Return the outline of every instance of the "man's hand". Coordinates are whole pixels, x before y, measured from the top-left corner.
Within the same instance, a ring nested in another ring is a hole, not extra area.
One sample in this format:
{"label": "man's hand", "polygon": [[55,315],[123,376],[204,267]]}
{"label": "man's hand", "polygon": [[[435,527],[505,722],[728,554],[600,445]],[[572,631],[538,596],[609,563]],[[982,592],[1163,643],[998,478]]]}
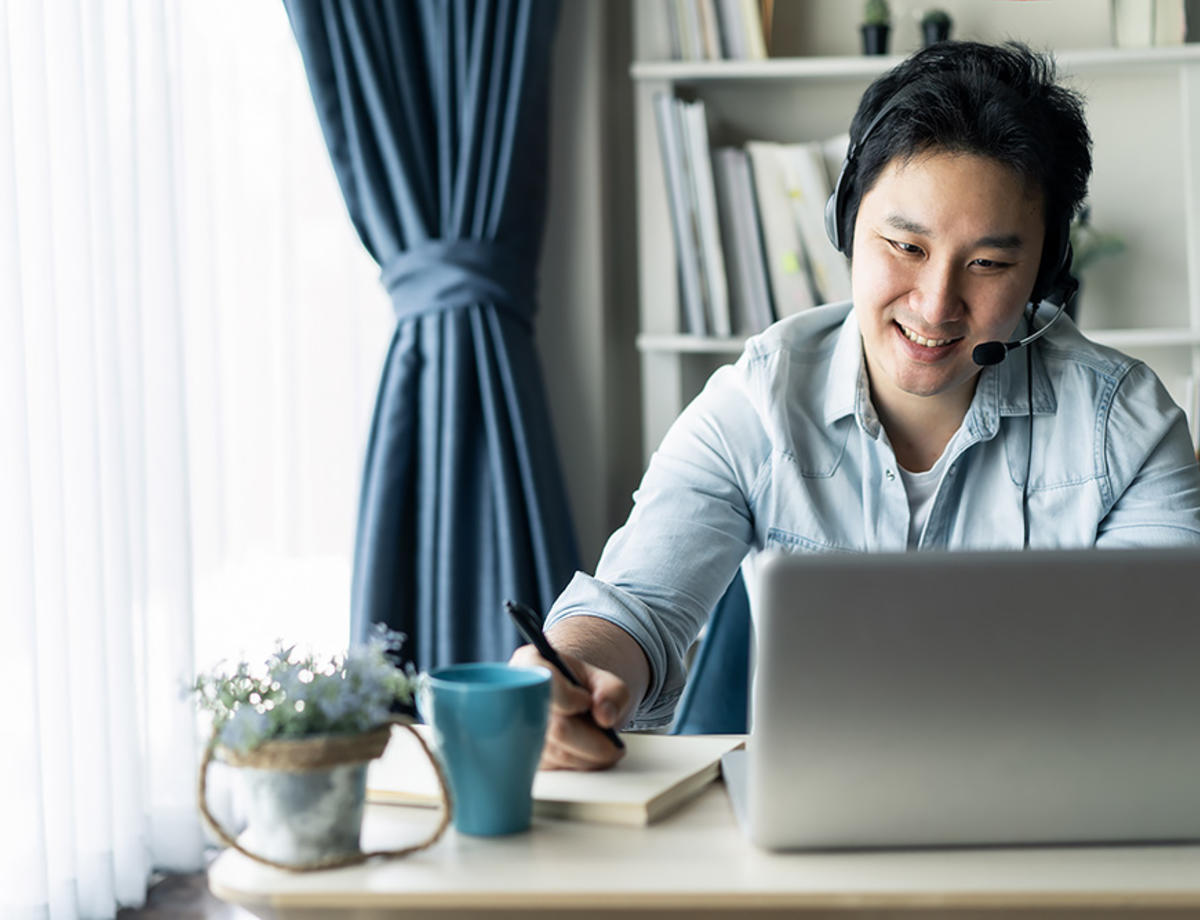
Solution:
{"label": "man's hand", "polygon": [[[573,686],[529,644],[516,649],[510,660],[511,664],[524,667],[542,666],[552,673],[552,694],[549,724],[540,763],[540,769],[600,770],[611,766],[625,754],[595,726],[616,727],[625,723],[635,703],[626,683],[614,674],[587,663],[574,656],[560,652],[560,657],[584,686]],[[588,712],[595,723],[588,719]]]}

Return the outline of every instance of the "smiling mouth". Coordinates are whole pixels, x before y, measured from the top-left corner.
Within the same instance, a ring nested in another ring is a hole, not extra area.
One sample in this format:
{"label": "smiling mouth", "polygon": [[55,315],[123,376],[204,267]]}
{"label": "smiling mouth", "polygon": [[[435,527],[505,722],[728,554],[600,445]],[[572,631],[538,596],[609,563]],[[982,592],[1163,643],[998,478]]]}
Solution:
{"label": "smiling mouth", "polygon": [[907,339],[921,346],[931,348],[939,347],[948,345],[960,340],[963,337],[940,339],[929,339],[918,334],[897,322],[896,324]]}

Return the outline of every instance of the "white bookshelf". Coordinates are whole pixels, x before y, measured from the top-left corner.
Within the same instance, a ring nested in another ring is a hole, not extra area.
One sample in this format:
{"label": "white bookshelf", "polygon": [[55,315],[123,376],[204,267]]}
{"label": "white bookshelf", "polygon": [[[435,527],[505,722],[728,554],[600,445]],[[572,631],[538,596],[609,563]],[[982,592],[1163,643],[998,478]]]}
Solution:
{"label": "white bookshelf", "polygon": [[[1161,375],[1197,428],[1196,391],[1200,376],[1200,44],[1131,49],[1071,48],[1055,52],[1061,74],[1087,97],[1095,165],[1089,198],[1094,226],[1124,237],[1127,251],[1083,272],[1078,321],[1092,338],[1143,358]],[[792,141],[826,138],[845,131],[863,90],[877,76],[902,60],[902,56],[817,55],[759,61],[691,62],[640,59],[630,66],[635,88],[640,325],[637,346],[641,358],[643,443],[648,457],[670,424],[715,368],[739,355],[743,340],[681,335],[672,234],[651,103],[654,93],[662,91],[705,100],[713,145],[738,145],[753,139]],[[658,54],[665,46],[653,4],[635,3],[637,46],[643,54]],[[1034,47],[1054,47],[1043,35]]]}
{"label": "white bookshelf", "polygon": [[[1166,328],[1089,329],[1088,334],[1094,341],[1120,349],[1187,348],[1200,347],[1200,329],[1186,327]],[[677,333],[673,334],[640,334],[636,341],[638,351],[645,353],[672,353],[702,355],[740,355],[746,339],[739,337],[726,338]]]}
{"label": "white bookshelf", "polygon": [[[873,79],[902,61],[906,55],[866,56],[843,56],[839,55],[772,59],[764,61],[636,61],[631,66],[631,76],[636,80],[660,80],[685,82],[734,81],[784,81],[799,80],[830,81],[859,78]],[[1128,72],[1139,69],[1156,70],[1196,61],[1200,56],[1196,44],[1164,47],[1069,49],[1056,53],[1055,58],[1064,71],[1076,74],[1120,68]]]}

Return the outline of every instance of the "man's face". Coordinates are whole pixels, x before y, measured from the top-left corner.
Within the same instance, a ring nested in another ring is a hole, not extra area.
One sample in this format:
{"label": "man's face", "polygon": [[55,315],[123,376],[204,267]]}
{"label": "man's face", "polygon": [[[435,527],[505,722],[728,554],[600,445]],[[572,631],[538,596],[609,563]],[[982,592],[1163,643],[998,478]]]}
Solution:
{"label": "man's face", "polygon": [[854,230],[851,286],[873,393],[878,403],[905,399],[901,394],[923,397],[945,396],[966,408],[979,370],[970,357],[976,344],[1009,338],[1016,328],[1036,278],[1044,239],[1043,197],[1012,170],[996,161],[975,155],[935,152],[889,163],[861,201]]}

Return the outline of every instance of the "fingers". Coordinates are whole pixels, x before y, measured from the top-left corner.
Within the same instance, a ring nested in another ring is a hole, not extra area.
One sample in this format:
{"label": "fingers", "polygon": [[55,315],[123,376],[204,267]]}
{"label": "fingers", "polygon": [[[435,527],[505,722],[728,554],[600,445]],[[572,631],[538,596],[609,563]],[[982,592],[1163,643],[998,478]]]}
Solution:
{"label": "fingers", "polygon": [[[606,770],[626,754],[604,736],[590,729],[594,738],[567,740],[571,731],[571,719],[552,717],[546,729],[546,745],[542,747],[538,770]],[[584,746],[575,746],[581,739]]]}
{"label": "fingers", "polygon": [[[574,686],[549,663],[541,657],[533,646],[527,645],[517,649],[509,660],[511,664],[524,667],[542,667],[549,671],[552,677],[551,688],[551,711],[567,715],[575,715],[587,711],[591,705],[591,695],[586,689]],[[569,666],[576,665],[575,659],[570,659]],[[570,656],[563,656],[565,662]]]}
{"label": "fingers", "polygon": [[623,681],[615,675],[566,654],[560,655],[564,662],[584,685],[582,689],[572,685],[540,656],[532,646],[524,646],[515,652],[510,661],[514,665],[547,667],[553,675],[550,717],[540,767],[546,769],[596,770],[607,768],[622,758],[624,751],[616,747],[598,726],[613,727],[623,723],[632,708],[631,694]]}
{"label": "fingers", "polygon": [[610,727],[617,723],[629,694],[623,682],[608,672],[575,662],[568,662],[574,672],[593,688],[586,705],[577,711],[557,710],[552,706],[542,758],[542,768],[584,770],[595,770],[607,768],[619,761],[624,754],[599,727]]}
{"label": "fingers", "polygon": [[590,706],[592,714],[598,724],[605,728],[623,725],[632,712],[634,702],[627,684],[613,673],[580,661],[576,672],[583,683],[591,689]]}

